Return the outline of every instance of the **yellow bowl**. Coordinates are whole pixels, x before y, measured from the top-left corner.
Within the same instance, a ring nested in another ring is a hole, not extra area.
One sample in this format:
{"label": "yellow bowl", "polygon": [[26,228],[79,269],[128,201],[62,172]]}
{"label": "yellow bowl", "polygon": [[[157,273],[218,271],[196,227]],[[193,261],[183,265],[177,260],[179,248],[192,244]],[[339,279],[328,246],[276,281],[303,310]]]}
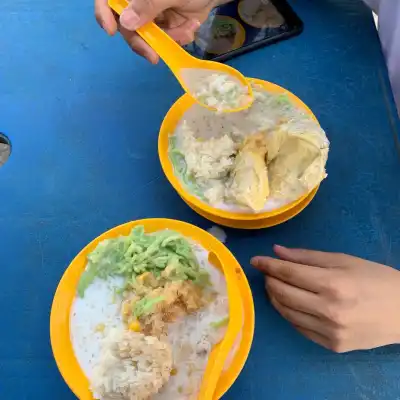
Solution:
{"label": "yellow bowl", "polygon": [[60,372],[68,386],[80,400],[94,400],[89,388],[89,383],[80,366],[75,356],[70,337],[70,310],[75,297],[80,277],[85,268],[88,254],[103,240],[129,234],[134,226],[143,225],[147,233],[165,229],[175,230],[185,236],[191,238],[202,245],[207,250],[216,254],[221,262],[235,270],[244,311],[244,318],[241,342],[229,368],[222,373],[217,385],[214,399],[220,399],[232,385],[237,378],[247,359],[253,339],[254,329],[254,307],[252,295],[247,279],[239,263],[225,246],[211,235],[201,229],[190,224],[175,220],[163,219],[146,219],[131,222],[115,227],[99,236],[86,246],[74,259],[65,272],[59,284],[54,297],[50,318],[50,337],[53,354]]}
{"label": "yellow bowl", "polygon": [[[311,201],[314,197],[318,189],[318,186],[308,193],[296,200],[284,206],[268,212],[256,213],[240,213],[223,210],[213,207],[188,192],[174,172],[174,169],[169,157],[168,151],[169,147],[169,138],[173,133],[187,110],[195,104],[192,98],[185,93],[174,104],[170,109],[164,119],[160,129],[158,144],[158,151],[161,164],[164,173],[171,184],[185,202],[196,212],[206,218],[218,224],[234,228],[249,229],[258,229],[273,226],[284,222],[292,218],[303,210]],[[305,111],[311,118],[318,122],[311,110],[295,95],[283,88],[273,83],[257,79],[247,78],[253,83],[261,85],[269,92],[277,94],[286,94],[291,101],[298,107]]]}

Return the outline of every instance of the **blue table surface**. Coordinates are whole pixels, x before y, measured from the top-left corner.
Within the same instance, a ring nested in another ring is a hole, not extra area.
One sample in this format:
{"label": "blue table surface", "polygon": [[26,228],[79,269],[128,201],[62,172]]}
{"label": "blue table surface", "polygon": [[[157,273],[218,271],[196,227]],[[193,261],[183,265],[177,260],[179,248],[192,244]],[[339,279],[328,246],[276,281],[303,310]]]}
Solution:
{"label": "blue table surface", "polygon": [[[123,222],[148,217],[166,217],[184,220],[208,229],[212,224],[198,216],[183,203],[163,176],[157,156],[157,135],[163,116],[182,91],[165,65],[153,67],[132,54],[119,37],[109,38],[95,25],[91,1],[71,0],[3,0],[0,6],[0,129],[12,140],[13,152],[7,164],[0,169],[0,313],[1,317],[0,350],[0,399],[42,399],[70,400],[74,397],[60,376],[53,358],[49,341],[49,311],[56,286],[69,262],[85,244],[104,231]],[[304,339],[272,309],[264,294],[262,277],[248,266],[250,257],[257,254],[271,254],[272,243],[350,253],[400,267],[400,163],[398,141],[399,126],[389,88],[386,70],[370,12],[358,0],[293,0],[292,4],[305,23],[305,31],[299,37],[237,58],[230,63],[246,75],[273,81],[293,91],[313,109],[331,139],[331,152],[327,167],[329,175],[310,207],[292,221],[271,229],[254,232],[227,230],[229,247],[244,267],[254,294],[256,313],[256,329],[253,347],[245,368],[225,399],[241,398],[285,400],[400,399],[400,346],[342,355],[333,354]]]}

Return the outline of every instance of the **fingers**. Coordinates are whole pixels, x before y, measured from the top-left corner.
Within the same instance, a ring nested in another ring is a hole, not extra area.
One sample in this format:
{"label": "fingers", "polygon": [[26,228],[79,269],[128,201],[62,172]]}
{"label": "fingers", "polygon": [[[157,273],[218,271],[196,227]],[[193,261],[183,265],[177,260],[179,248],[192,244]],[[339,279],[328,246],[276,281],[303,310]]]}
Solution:
{"label": "fingers", "polygon": [[[134,32],[146,23],[157,19],[163,16],[163,12],[172,5],[168,0],[164,1],[144,0],[132,0],[127,8],[123,12],[120,17],[121,31],[125,39],[135,52],[149,60],[151,63],[156,64],[159,60],[158,56],[147,43]],[[181,45],[188,44],[194,40],[194,34],[200,26],[200,22],[195,19],[185,19],[176,14],[174,27],[170,27],[166,24],[165,32]],[[168,21],[174,19],[168,18]]]}
{"label": "fingers", "polygon": [[317,317],[293,310],[281,304],[276,300],[272,298],[271,302],[277,311],[289,322],[304,336],[327,349],[331,348],[329,339],[324,334],[319,331],[323,331],[323,327]]}
{"label": "fingers", "polygon": [[159,57],[155,51],[135,32],[129,31],[122,27],[120,27],[120,31],[125,40],[128,44],[136,53],[145,58],[152,64],[157,64],[159,60]]}
{"label": "fingers", "polygon": [[108,5],[107,0],[95,0],[95,16],[97,21],[102,28],[110,35],[114,35],[117,31],[118,27],[116,19],[112,11]]}
{"label": "fingers", "polygon": [[127,8],[123,12],[120,18],[120,22],[123,27],[131,31],[136,30],[148,22],[155,20],[157,16],[167,8],[168,8],[172,5],[166,1],[144,0],[132,0]]}
{"label": "fingers", "polygon": [[[126,41],[133,50],[137,53],[145,58],[153,64],[157,64],[159,60],[159,56],[157,54],[136,32],[132,32],[121,26],[120,29],[121,33]],[[190,43],[194,40],[194,35],[196,31],[200,26],[200,23],[196,20],[187,20],[179,26],[165,30],[171,37],[181,45],[184,45]]]}
{"label": "fingers", "polygon": [[294,327],[304,336],[316,343],[327,349],[330,349],[330,343],[328,338],[321,334],[312,330],[304,328],[297,326]]}
{"label": "fingers", "polygon": [[312,315],[308,314],[289,308],[282,304],[276,299],[272,296],[271,302],[275,309],[287,320],[292,324],[303,329],[305,329],[317,332],[321,329],[321,325],[318,318]]}
{"label": "fingers", "polygon": [[268,277],[266,279],[266,289],[270,297],[276,300],[285,307],[305,313],[319,316],[323,315],[318,311],[318,306],[320,303],[320,299],[318,295],[314,293],[292,286],[274,278]]}
{"label": "fingers", "polygon": [[251,260],[253,266],[262,272],[289,284],[309,291],[317,293],[322,289],[321,282],[326,276],[327,271],[321,268],[312,267],[312,266],[296,264],[288,261],[266,257],[256,257]]}
{"label": "fingers", "polygon": [[[120,26],[120,30],[127,43],[129,44],[134,51],[145,58],[153,64],[157,64],[159,60],[159,57],[155,51],[135,32],[128,30],[122,26]],[[194,35],[197,30],[200,26],[200,22],[194,19],[190,20],[186,20],[178,26],[171,28],[165,29],[165,32],[171,36],[171,38],[181,45],[185,45],[192,42],[194,39]]]}
{"label": "fingers", "polygon": [[195,19],[190,19],[192,20],[187,20],[177,27],[165,29],[165,32],[173,39],[182,46],[193,42],[195,33],[200,27],[200,22]]}
{"label": "fingers", "polygon": [[347,256],[343,254],[322,252],[318,251],[314,251],[302,249],[291,249],[276,245],[274,247],[274,251],[277,256],[283,260],[289,261],[295,263],[319,267],[339,267],[345,264],[346,258],[352,258],[351,256]]}

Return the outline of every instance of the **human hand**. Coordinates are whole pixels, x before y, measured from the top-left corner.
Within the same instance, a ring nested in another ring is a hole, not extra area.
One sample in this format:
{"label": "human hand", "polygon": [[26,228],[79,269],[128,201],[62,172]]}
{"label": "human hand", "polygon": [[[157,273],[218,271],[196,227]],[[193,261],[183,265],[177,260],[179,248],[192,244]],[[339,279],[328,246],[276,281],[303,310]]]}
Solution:
{"label": "human hand", "polygon": [[155,52],[135,31],[146,23],[154,20],[167,33],[176,41],[182,45],[188,44],[194,40],[194,35],[201,23],[206,20],[212,8],[224,1],[214,0],[132,0],[129,5],[121,15],[118,23],[114,14],[108,5],[107,0],[95,0],[95,13],[96,19],[102,28],[110,35],[114,35],[119,30],[126,41],[135,52],[144,57],[154,64],[158,63],[159,57]]}
{"label": "human hand", "polygon": [[275,245],[274,250],[279,259],[268,257],[256,257],[251,260],[252,265],[265,274],[266,289],[273,305],[281,315],[294,325],[297,330],[310,339],[327,348],[340,353],[353,350],[368,349],[400,342],[400,272],[393,268],[380,264],[343,254],[328,253],[297,249],[289,249]]}

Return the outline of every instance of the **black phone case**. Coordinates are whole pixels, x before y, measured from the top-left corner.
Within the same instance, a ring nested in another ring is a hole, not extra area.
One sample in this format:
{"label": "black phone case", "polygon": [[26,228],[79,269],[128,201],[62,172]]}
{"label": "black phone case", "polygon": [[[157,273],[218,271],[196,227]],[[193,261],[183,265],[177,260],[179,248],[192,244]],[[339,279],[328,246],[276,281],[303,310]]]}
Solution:
{"label": "black phone case", "polygon": [[[264,32],[266,36],[260,40],[254,41],[249,43],[245,41],[241,47],[221,54],[211,54],[206,51],[202,54],[197,54],[193,50],[193,46],[189,45],[184,47],[193,55],[202,59],[223,62],[238,56],[257,49],[261,47],[273,44],[300,34],[303,30],[303,23],[288,3],[284,0],[271,0],[271,2],[284,19],[284,24],[278,28],[274,29],[268,29]],[[257,30],[260,34],[262,30],[249,25],[241,18],[238,11],[239,1],[235,1],[219,7],[216,9],[213,17],[219,16],[232,18],[237,20],[244,29],[246,33],[251,32],[254,37],[257,33]]]}

